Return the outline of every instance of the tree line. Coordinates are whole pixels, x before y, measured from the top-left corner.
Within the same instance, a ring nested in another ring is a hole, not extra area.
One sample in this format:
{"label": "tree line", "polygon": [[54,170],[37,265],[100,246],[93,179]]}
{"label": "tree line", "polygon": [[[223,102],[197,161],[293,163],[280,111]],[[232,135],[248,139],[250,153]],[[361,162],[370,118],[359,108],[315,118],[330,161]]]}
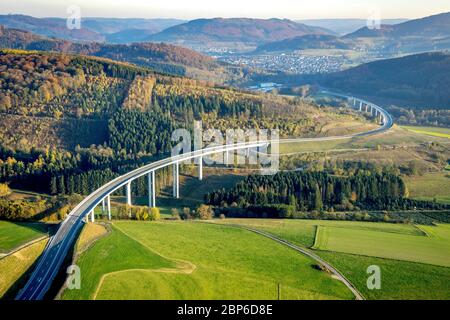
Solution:
{"label": "tree line", "polygon": [[224,189],[213,191],[205,196],[205,203],[217,206],[231,206],[243,208],[251,206],[269,206],[275,204],[290,206],[290,208],[284,207],[282,211],[290,210],[301,211],[340,211],[363,210],[408,210],[420,208],[425,209],[445,209],[449,206],[432,202],[414,200],[406,198],[407,190],[404,182],[399,176],[388,173],[372,173],[368,172],[360,173],[350,176],[338,176],[323,172],[283,172],[272,176],[252,175],[229,190]]}

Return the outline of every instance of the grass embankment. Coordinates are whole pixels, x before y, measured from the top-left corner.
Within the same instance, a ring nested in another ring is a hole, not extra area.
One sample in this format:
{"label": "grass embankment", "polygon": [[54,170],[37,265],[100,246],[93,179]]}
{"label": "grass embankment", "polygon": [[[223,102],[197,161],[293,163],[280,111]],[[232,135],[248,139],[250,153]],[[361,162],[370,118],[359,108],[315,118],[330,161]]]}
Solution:
{"label": "grass embankment", "polygon": [[[4,258],[0,259],[0,297],[1,299],[4,295],[14,284],[33,264],[42,252],[48,239],[44,239],[22,249]],[[13,297],[7,297],[10,298],[15,298]]]}
{"label": "grass embankment", "polygon": [[[240,224],[264,230],[298,245],[306,247],[314,247],[331,251],[314,250],[317,254],[325,259],[339,270],[369,299],[450,299],[450,293],[448,289],[450,285],[450,268],[415,262],[398,260],[403,258],[409,260],[448,265],[450,236],[450,225],[427,226],[381,223],[340,221],[284,220],[239,219],[220,220],[221,223]],[[367,266],[376,265],[381,267],[382,285],[381,290],[369,290],[366,285],[367,277]],[[317,240],[316,233],[318,226],[332,232],[326,237],[319,231]],[[382,258],[371,255],[389,256],[391,259]],[[349,253],[333,251],[331,250],[342,250]]]}
{"label": "grass embankment", "polygon": [[104,225],[93,223],[86,223],[77,241],[75,249],[76,254],[80,254],[88,248],[94,242],[103,236],[107,234],[108,231]]}
{"label": "grass embankment", "polygon": [[97,241],[89,250],[82,254],[77,264],[80,266],[83,277],[81,290],[65,291],[62,297],[66,299],[87,299],[91,298],[104,299],[278,299],[278,284],[281,284],[281,299],[353,299],[352,294],[342,283],[334,279],[328,274],[313,268],[314,261],[280,244],[251,232],[227,226],[185,222],[162,222],[152,223],[123,221],[113,223],[113,233]]}
{"label": "grass embankment", "polygon": [[37,223],[20,223],[16,222],[0,221],[0,255],[7,253],[16,248],[33,240],[46,235],[47,231],[47,227],[45,224]]}

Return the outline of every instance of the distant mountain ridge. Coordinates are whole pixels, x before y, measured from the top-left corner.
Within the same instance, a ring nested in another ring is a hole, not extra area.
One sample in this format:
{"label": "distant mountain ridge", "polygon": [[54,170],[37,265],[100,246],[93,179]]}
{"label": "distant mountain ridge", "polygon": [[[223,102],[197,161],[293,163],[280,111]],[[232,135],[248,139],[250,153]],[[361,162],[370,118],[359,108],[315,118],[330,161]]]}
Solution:
{"label": "distant mountain ridge", "polygon": [[136,43],[128,45],[122,44],[109,44],[94,42],[83,42],[79,43],[66,40],[49,38],[37,35],[30,32],[17,29],[10,29],[0,25],[0,47],[5,48],[29,50],[50,51],[88,55],[112,59],[119,61],[129,62],[154,69],[156,71],[184,76],[189,68],[196,68],[200,70],[210,71],[223,68],[214,59],[189,49],[168,44],[158,43]]}
{"label": "distant mountain ridge", "polygon": [[63,39],[69,39],[75,41],[103,41],[104,37],[97,32],[85,28],[69,30],[67,27],[65,19],[51,18],[37,18],[29,16],[17,14],[12,15],[0,15],[0,25],[3,25],[9,28],[19,29],[35,33],[36,34],[51,37],[55,37]]}
{"label": "distant mountain ridge", "polygon": [[352,33],[345,36],[347,38],[374,37],[386,37],[390,38],[411,37],[413,36],[418,37],[450,37],[450,12],[448,12],[413,20],[407,21],[399,24],[391,25],[382,25],[380,29],[371,29],[364,27]]}
{"label": "distant mountain ridge", "polygon": [[[363,27],[367,26],[367,19],[308,19],[306,20],[296,20],[296,22],[303,23],[307,25],[320,27],[328,29],[333,31],[340,35],[344,35],[349,34],[358,30]],[[381,22],[384,25],[389,25],[398,24],[409,20],[400,18],[398,19],[382,19]]]}
{"label": "distant mountain ridge", "polygon": [[82,18],[81,23],[81,29],[69,30],[66,25],[66,19],[62,18],[37,18],[25,15],[17,14],[11,14],[9,15],[0,15],[0,24],[10,28],[20,29],[26,31],[32,32],[38,35],[74,41],[92,41],[101,42],[110,41],[116,43],[127,43],[134,42],[137,37],[142,36],[143,32],[146,37],[152,34],[157,33],[166,28],[185,22],[184,20],[172,19],[137,19],[133,18],[129,19],[125,18]]}
{"label": "distant mountain ridge", "polygon": [[319,27],[312,27],[289,20],[285,19],[261,19],[239,18],[214,18],[212,19],[198,19],[182,24],[171,27],[149,37],[148,40],[153,41],[173,42],[177,43],[194,42],[240,42],[261,44],[309,34],[333,34],[333,32]]}

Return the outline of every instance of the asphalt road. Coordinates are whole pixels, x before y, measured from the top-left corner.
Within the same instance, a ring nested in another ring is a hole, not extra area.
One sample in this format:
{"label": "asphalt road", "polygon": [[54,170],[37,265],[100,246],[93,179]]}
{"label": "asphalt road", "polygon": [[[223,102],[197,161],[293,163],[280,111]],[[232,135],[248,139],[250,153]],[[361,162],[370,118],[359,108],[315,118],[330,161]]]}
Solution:
{"label": "asphalt road", "polygon": [[[171,165],[176,162],[189,160],[201,156],[207,156],[216,153],[241,149],[260,147],[268,143],[239,143],[241,144],[219,146],[192,152],[175,157],[171,157],[149,164],[115,179],[106,184],[88,196],[70,212],[66,219],[61,224],[55,235],[50,239],[34,270],[25,286],[19,293],[16,298],[18,300],[41,300],[49,289],[80,229],[83,225],[83,219],[108,195],[127,184],[129,181],[145,175],[152,170],[156,170]],[[289,139],[281,140],[280,143],[298,142],[305,141],[320,141],[344,139],[359,136],[366,136],[386,131],[393,126],[392,117],[384,109],[369,102],[358,99],[358,101],[371,105],[382,113],[387,121],[380,128],[367,132],[344,136],[301,139]],[[338,94],[330,92],[323,92],[332,95],[339,96],[343,98],[351,98],[351,96]]]}

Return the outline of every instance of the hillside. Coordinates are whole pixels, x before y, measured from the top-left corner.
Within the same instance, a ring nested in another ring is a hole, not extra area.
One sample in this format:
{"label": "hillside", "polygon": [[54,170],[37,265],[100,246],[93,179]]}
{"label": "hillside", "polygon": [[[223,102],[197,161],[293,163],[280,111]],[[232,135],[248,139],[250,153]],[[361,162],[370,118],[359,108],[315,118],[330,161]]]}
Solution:
{"label": "hillside", "polygon": [[210,79],[218,82],[222,82],[229,77],[226,69],[212,58],[189,49],[168,44],[158,43],[136,43],[128,45],[122,44],[107,44],[91,42],[89,43],[79,43],[66,40],[54,39],[41,36],[22,30],[6,28],[0,25],[0,47],[5,48],[28,50],[51,51],[89,55],[133,63],[142,66],[151,68],[156,71],[170,74],[192,76],[203,79]]}
{"label": "hillside", "polygon": [[394,57],[400,54],[409,54],[450,49],[450,12],[408,21],[393,25],[381,25],[381,29],[371,29],[364,27],[343,37],[347,40],[352,40],[360,44],[362,48],[375,53],[383,57]]}
{"label": "hillside", "polygon": [[[367,19],[309,19],[307,20],[301,20],[297,21],[297,22],[312,26],[322,27],[333,31],[338,34],[343,35],[348,34],[354,32],[367,25]],[[382,24],[387,25],[398,24],[407,21],[407,19],[383,19],[381,22]]]}
{"label": "hillside", "polygon": [[335,36],[331,35],[306,35],[268,43],[257,47],[255,53],[269,52],[286,51],[290,51],[310,49],[350,49],[352,46],[351,41],[345,41]]}
{"label": "hillside", "polygon": [[204,42],[239,42],[257,44],[285,39],[308,34],[331,34],[332,32],[322,28],[308,26],[288,20],[274,19],[266,19],[232,18],[228,19],[220,18],[212,19],[199,19],[169,28],[157,34],[150,36],[149,40],[155,41],[174,42],[195,42],[199,43]]}
{"label": "hillside", "polygon": [[346,36],[348,38],[373,37],[387,37],[391,38],[412,37],[448,37],[450,34],[450,12],[408,21],[399,24],[391,25],[382,25],[380,29],[369,29],[364,27]]}
{"label": "hillside", "polygon": [[[119,174],[126,172],[143,164],[153,157],[169,153],[171,149],[171,134],[175,128],[191,128],[195,120],[203,120],[203,128],[216,128],[224,131],[231,128],[279,128],[281,136],[308,136],[320,134],[327,125],[363,119],[347,109],[320,108],[311,103],[287,98],[238,91],[234,89],[212,86],[207,83],[186,78],[161,75],[149,69],[106,59],[76,55],[32,51],[0,50],[0,57],[0,173],[0,183],[9,182],[13,188],[23,188],[53,194],[76,193],[87,194]],[[137,190],[145,190],[145,180],[136,185]],[[161,181],[171,181],[166,178]]]}
{"label": "hillside", "polygon": [[103,41],[105,37],[95,31],[83,27],[79,30],[75,29],[71,30],[67,28],[66,19],[48,18],[37,18],[24,15],[15,14],[13,15],[0,15],[0,24],[8,27],[9,28],[14,28],[29,31],[39,35],[54,37],[76,41]]}
{"label": "hillside", "polygon": [[411,106],[414,106],[414,102],[442,108],[448,108],[448,104],[450,100],[450,92],[448,89],[450,86],[450,53],[425,53],[400,58],[377,61],[366,64],[344,71],[315,78],[324,86],[362,95],[388,98],[412,102]]}
{"label": "hillside", "polygon": [[184,22],[183,20],[171,19],[162,19],[108,18],[82,18],[81,23],[82,28],[79,30],[69,30],[66,26],[66,19],[62,18],[37,18],[25,15],[15,14],[9,15],[0,15],[0,24],[10,28],[15,28],[31,32],[43,36],[52,37],[74,41],[105,41],[113,43],[127,43],[134,42],[143,33],[147,36],[151,34],[157,33],[165,29]]}

